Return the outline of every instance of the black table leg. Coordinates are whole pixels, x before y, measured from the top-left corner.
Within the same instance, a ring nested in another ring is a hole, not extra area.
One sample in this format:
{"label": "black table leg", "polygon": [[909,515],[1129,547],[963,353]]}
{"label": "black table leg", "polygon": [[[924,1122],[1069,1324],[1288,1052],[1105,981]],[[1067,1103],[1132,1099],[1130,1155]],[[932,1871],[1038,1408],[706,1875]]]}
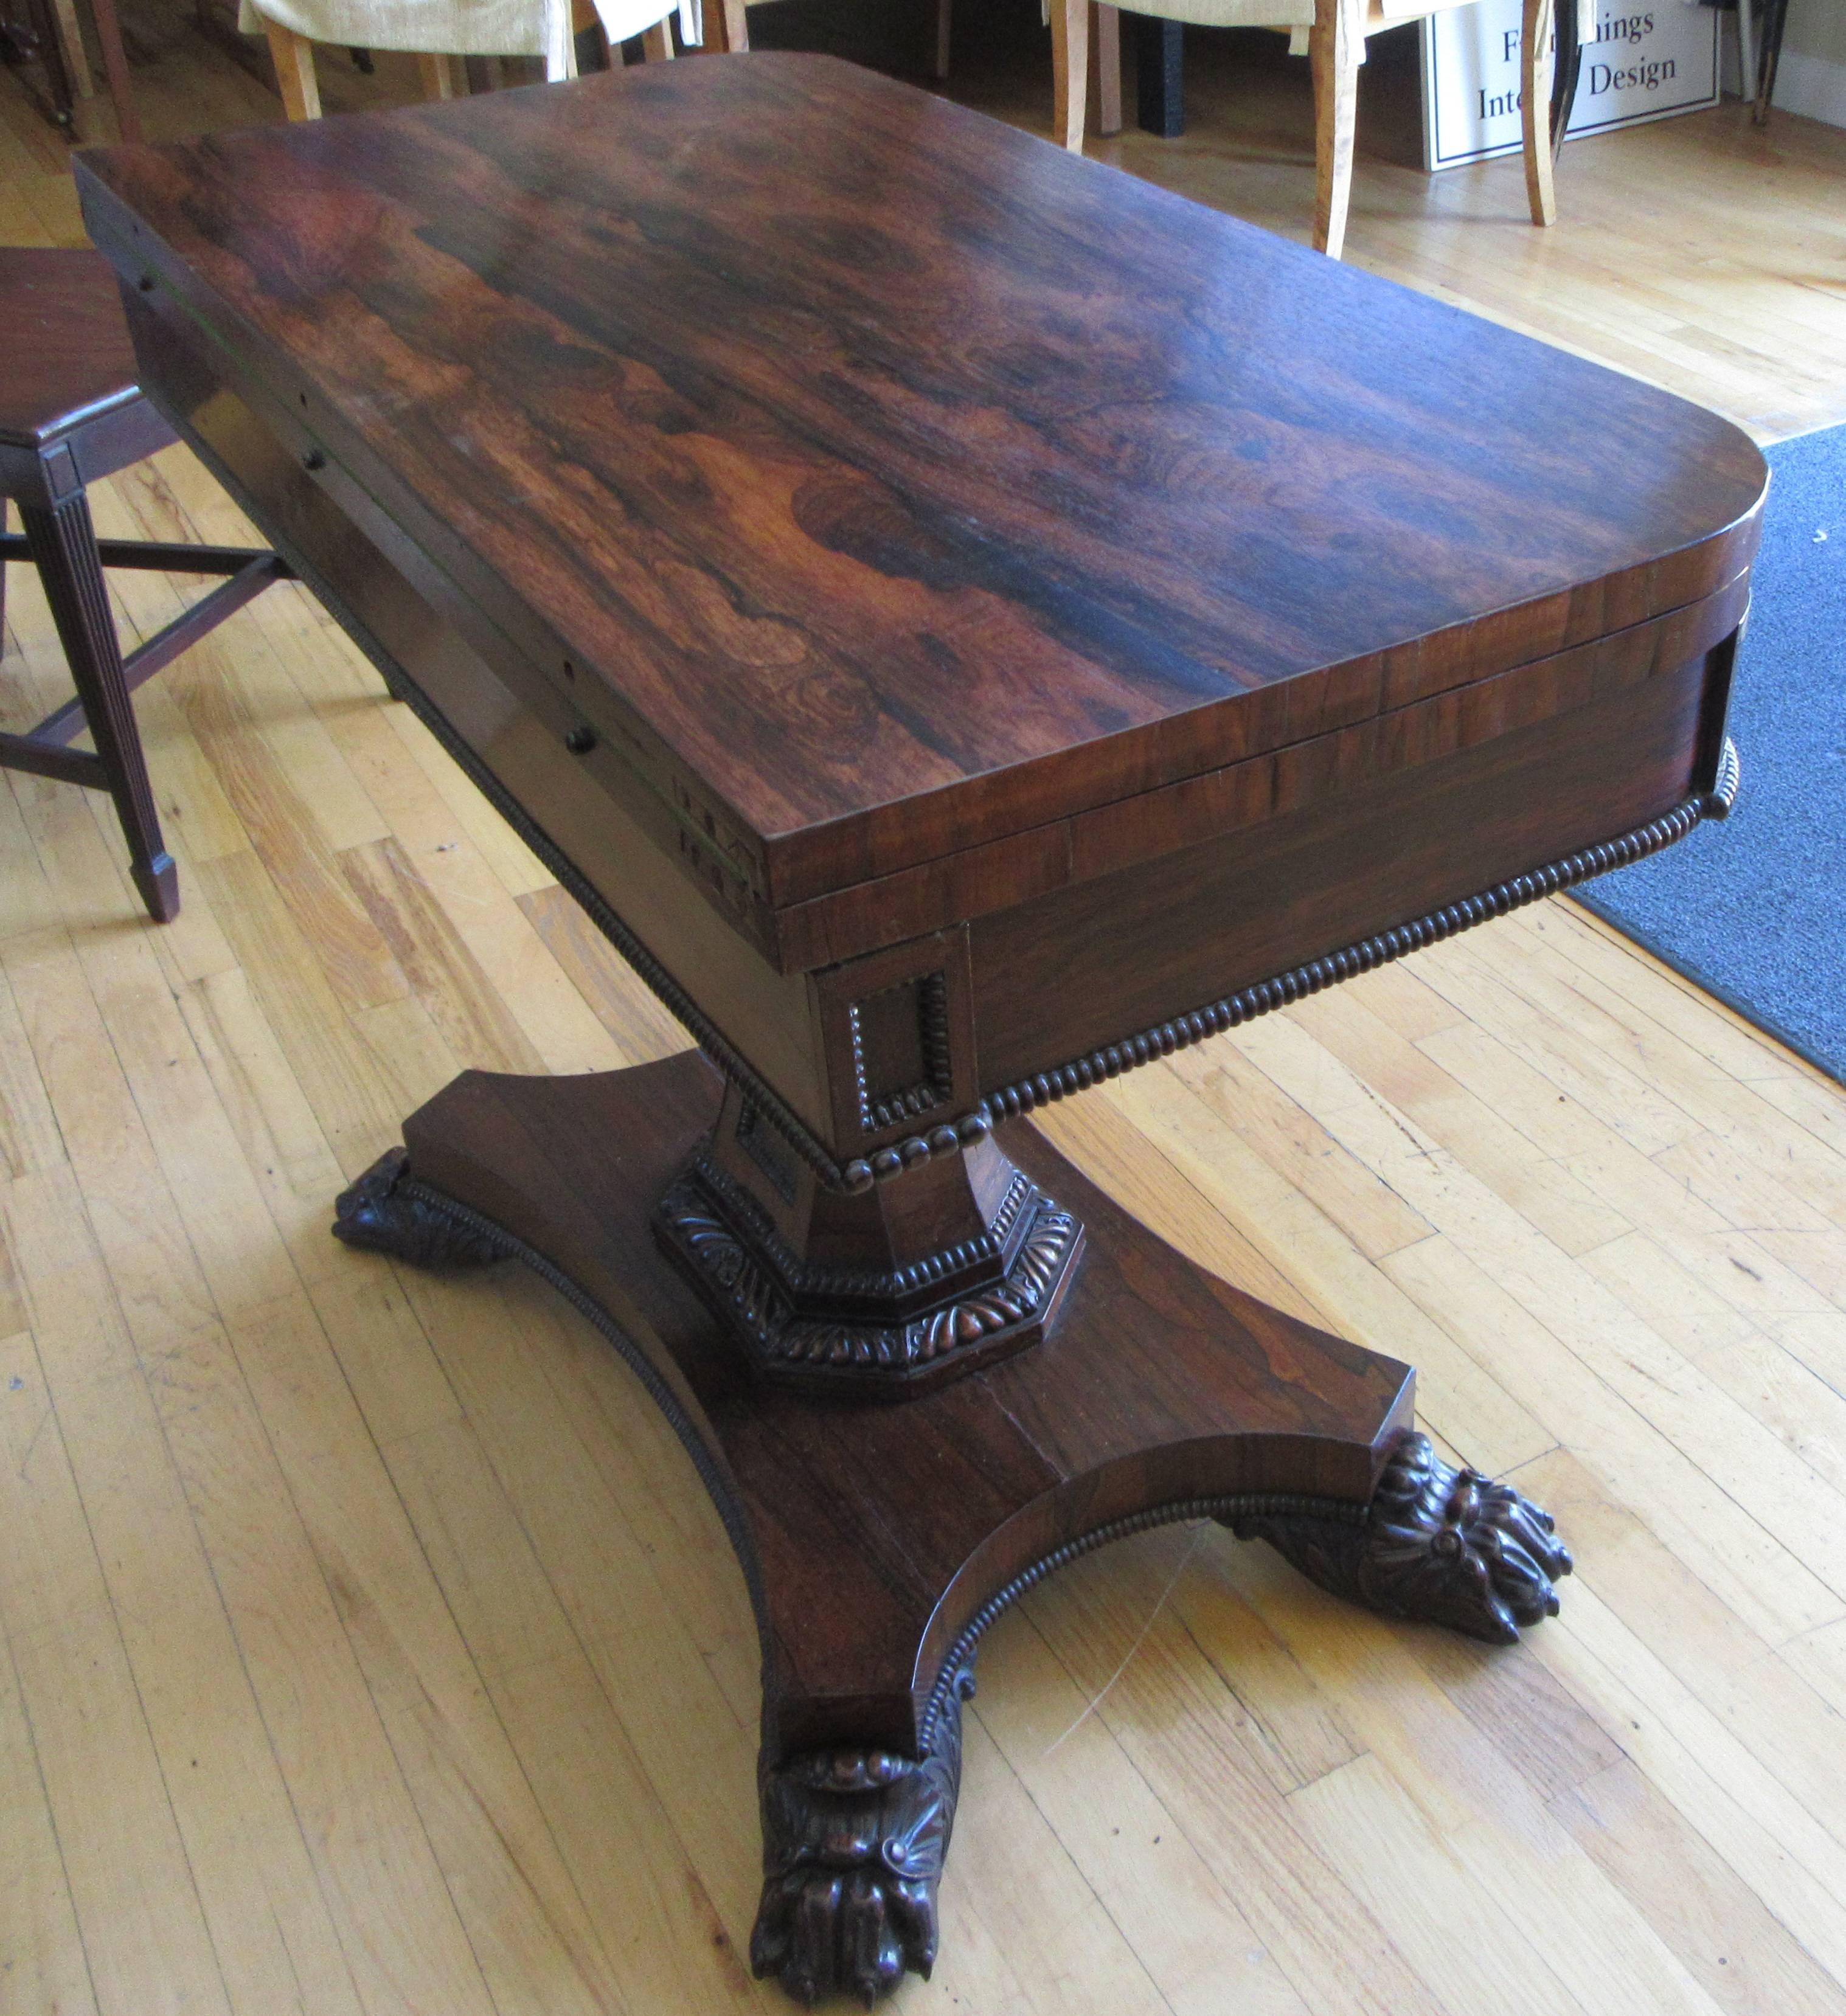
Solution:
{"label": "black table leg", "polygon": [[1579,83],[1582,53],[1579,26],[1577,0],[1555,0],[1554,13],[1555,50],[1550,109],[1551,142],[1554,157],[1566,137]]}
{"label": "black table leg", "polygon": [[1786,23],[1788,0],[1766,0],[1758,24],[1758,70],[1752,123],[1761,128],[1768,123]]}
{"label": "black table leg", "polygon": [[1178,137],[1184,131],[1182,59],[1183,23],[1144,15],[1137,16],[1138,123],[1141,129],[1164,138]]}

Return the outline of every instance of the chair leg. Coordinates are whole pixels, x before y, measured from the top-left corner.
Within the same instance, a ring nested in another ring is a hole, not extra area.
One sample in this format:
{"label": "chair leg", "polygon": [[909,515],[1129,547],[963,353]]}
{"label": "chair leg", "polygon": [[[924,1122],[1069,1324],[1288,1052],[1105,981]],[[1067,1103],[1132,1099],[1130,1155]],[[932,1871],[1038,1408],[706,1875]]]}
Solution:
{"label": "chair leg", "polygon": [[291,123],[319,119],[322,112],[312,42],[279,23],[265,17],[264,26],[287,117]]}
{"label": "chair leg", "polygon": [[1166,139],[1178,138],[1184,131],[1184,23],[1146,14],[1136,16],[1138,124],[1141,131]]}
{"label": "chair leg", "polygon": [[1553,67],[1552,45],[1554,25],[1552,0],[1523,0],[1521,117],[1527,189],[1531,221],[1535,226],[1549,226],[1556,218],[1550,112]]}
{"label": "chair leg", "polygon": [[712,52],[741,52],[748,51],[749,45],[746,20],[746,0],[706,0],[704,17],[705,49]]}
{"label": "chair leg", "polygon": [[675,54],[670,21],[665,19],[643,31],[642,40],[644,60],[648,63],[672,60]]}
{"label": "chair leg", "polygon": [[139,143],[143,137],[128,66],[115,0],[92,0],[92,15],[102,56],[109,95],[115,112],[119,138],[125,143]]}
{"label": "chair leg", "polygon": [[1581,80],[1583,46],[1580,36],[1579,0],[1553,0],[1553,59],[1549,128],[1553,161],[1568,134]]}
{"label": "chair leg", "polygon": [[1090,16],[1091,44],[1091,110],[1098,135],[1107,138],[1119,135],[1123,124],[1119,11],[1101,0],[1091,0]]}
{"label": "chair leg", "polygon": [[[447,55],[424,52],[416,57],[424,100],[431,103],[445,102],[467,93],[464,67],[457,59]],[[461,70],[460,89],[457,91],[457,69]]]}
{"label": "chair leg", "polygon": [[130,851],[130,875],[151,916],[157,922],[170,921],[179,908],[176,867],[164,844],[124,675],[123,665],[85,494],[81,490],[52,508],[21,505],[24,530]]}
{"label": "chair leg", "polygon": [[49,13],[59,45],[70,86],[75,98],[85,99],[93,96],[95,88],[81,28],[73,0],[50,0]]}
{"label": "chair leg", "polygon": [[1758,27],[1758,47],[1753,124],[1760,128],[1768,125],[1786,24],[1787,0],[1765,0]]}
{"label": "chair leg", "polygon": [[932,63],[932,72],[936,81],[946,81],[950,74],[953,0],[937,0],[935,27],[935,45]]}
{"label": "chair leg", "polygon": [[1050,0],[1053,52],[1054,110],[1053,137],[1070,151],[1082,153],[1087,90],[1089,0]]}
{"label": "chair leg", "polygon": [[1751,0],[1737,0],[1736,15],[1739,62],[1740,95],[1746,103],[1752,97],[1756,70],[1756,38]]}
{"label": "chair leg", "polygon": [[1315,116],[1316,207],[1314,247],[1336,260],[1340,256],[1348,215],[1356,125],[1357,69],[1363,54],[1362,31],[1353,0],[1318,0],[1311,44]]}

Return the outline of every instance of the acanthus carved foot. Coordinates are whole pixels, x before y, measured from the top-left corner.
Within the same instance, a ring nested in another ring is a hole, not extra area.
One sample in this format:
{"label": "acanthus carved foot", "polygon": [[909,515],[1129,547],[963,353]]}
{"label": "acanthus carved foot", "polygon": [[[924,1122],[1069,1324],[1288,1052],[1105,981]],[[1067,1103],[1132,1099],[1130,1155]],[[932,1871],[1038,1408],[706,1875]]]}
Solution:
{"label": "acanthus carved foot", "polygon": [[410,1190],[406,1185],[407,1154],[401,1147],[388,1151],[337,1198],[333,1233],[349,1246],[378,1251],[433,1270],[452,1270],[483,1265],[505,1257],[509,1249],[503,1240],[467,1222],[460,1213]]}
{"label": "acanthus carved foot", "polygon": [[766,1769],[760,1782],[766,1877],[750,1951],[756,1977],[774,1976],[794,1998],[809,2007],[832,1993],[853,1993],[869,2007],[896,1986],[907,1968],[928,1978],[938,1949],[937,1892],[955,1812],[961,1766],[961,1701],[973,1693],[972,1672],[963,1671],[950,1689],[929,1750],[920,1761],[874,1749],[809,1752]]}
{"label": "acanthus carved foot", "polygon": [[1427,1436],[1414,1432],[1403,1437],[1387,1462],[1363,1525],[1293,1517],[1249,1516],[1231,1521],[1238,1538],[1266,1539],[1300,1571],[1331,1592],[1388,1616],[1440,1625],[1490,1643],[1514,1643],[1520,1629],[1559,1612],[1554,1581],[1572,1571],[1571,1555],[1556,1538],[1552,1517],[1512,1489],[1469,1468],[1457,1469],[1440,1460]]}

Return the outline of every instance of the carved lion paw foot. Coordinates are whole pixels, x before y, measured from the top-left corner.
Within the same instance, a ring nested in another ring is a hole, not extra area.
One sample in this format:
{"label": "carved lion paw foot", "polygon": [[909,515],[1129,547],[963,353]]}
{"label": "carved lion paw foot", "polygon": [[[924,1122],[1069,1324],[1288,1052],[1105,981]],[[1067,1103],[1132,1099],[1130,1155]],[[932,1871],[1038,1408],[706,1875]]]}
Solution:
{"label": "carved lion paw foot", "polygon": [[869,2008],[896,1986],[907,1968],[928,1978],[938,1949],[937,1890],[954,1817],[961,1764],[958,1698],[941,1719],[935,1747],[921,1762],[875,1750],[838,1750],[800,1755],[766,1773],[762,1786],[766,1878],[750,1952],[756,1977],[775,1976],[789,1995],[808,2007],[834,1993],[855,1994]]}
{"label": "carved lion paw foot", "polygon": [[1494,1643],[1516,1643],[1521,1627],[1557,1614],[1559,1605],[1552,1583],[1572,1571],[1571,1555],[1556,1539],[1552,1517],[1510,1487],[1441,1460],[1426,1435],[1412,1432],[1401,1440],[1385,1468],[1363,1525],[1347,1527],[1318,1518],[1253,1516],[1234,1521],[1238,1537],[1265,1539],[1310,1579],[1332,1592],[1386,1615],[1440,1625]]}
{"label": "carved lion paw foot", "polygon": [[456,1269],[482,1265],[505,1257],[506,1247],[490,1234],[475,1229],[427,1198],[411,1193],[402,1185],[407,1167],[407,1152],[399,1147],[389,1150],[337,1198],[333,1233],[349,1246],[381,1252],[433,1270]]}

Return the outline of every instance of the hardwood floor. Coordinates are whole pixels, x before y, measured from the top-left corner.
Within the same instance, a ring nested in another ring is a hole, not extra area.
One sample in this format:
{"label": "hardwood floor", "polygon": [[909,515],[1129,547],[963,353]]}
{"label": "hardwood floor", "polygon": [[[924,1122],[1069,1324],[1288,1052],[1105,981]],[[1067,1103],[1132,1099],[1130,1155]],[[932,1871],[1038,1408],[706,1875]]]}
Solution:
{"label": "hardwood floor", "polygon": [[[598,1337],[525,1277],[445,1283],[345,1252],[326,1235],[332,1195],[459,1067],[577,1071],[665,1054],[684,1039],[301,590],[273,589],[137,697],[185,909],[167,928],[142,922],[106,801],[18,775],[0,793],[0,2003],[24,2015],[660,2015],[779,2003],[742,1961],[756,1891],[754,1638],[741,1575],[680,1449]],[[1846,2011],[1846,1094],[1566,901],[1554,901],[1054,1110],[1047,1131],[1175,1241],[1254,1292],[1419,1363],[1426,1425],[1559,1514],[1578,1557],[1562,1615],[1509,1655],[1351,1613],[1217,1528],[1168,1529],[1083,1559],[1022,1602],[985,1641],[935,1980],[903,1990],[910,2008],[1217,2015],[1815,2016]],[[1733,106],[1567,149],[1556,231],[1526,225],[1517,160],[1437,178],[1362,158],[1349,244],[1362,263],[1715,405],[1767,437],[1846,419],[1846,135],[1780,115],[1765,136]],[[1198,63],[1189,138],[1111,142],[1103,157],[1304,237],[1312,196],[1304,90],[1287,74],[1216,68]],[[62,147],[0,77],[0,239],[78,242]],[[156,135],[276,113],[234,65],[178,28],[138,72]],[[92,493],[103,531],[237,540],[244,528],[178,450]],[[0,725],[24,725],[66,689],[36,582],[10,569]],[[1049,82],[1001,65],[966,88],[1046,128]],[[125,636],[157,628],[180,592],[157,575],[114,578]],[[329,100],[415,90],[388,59],[368,85],[330,57]]]}

